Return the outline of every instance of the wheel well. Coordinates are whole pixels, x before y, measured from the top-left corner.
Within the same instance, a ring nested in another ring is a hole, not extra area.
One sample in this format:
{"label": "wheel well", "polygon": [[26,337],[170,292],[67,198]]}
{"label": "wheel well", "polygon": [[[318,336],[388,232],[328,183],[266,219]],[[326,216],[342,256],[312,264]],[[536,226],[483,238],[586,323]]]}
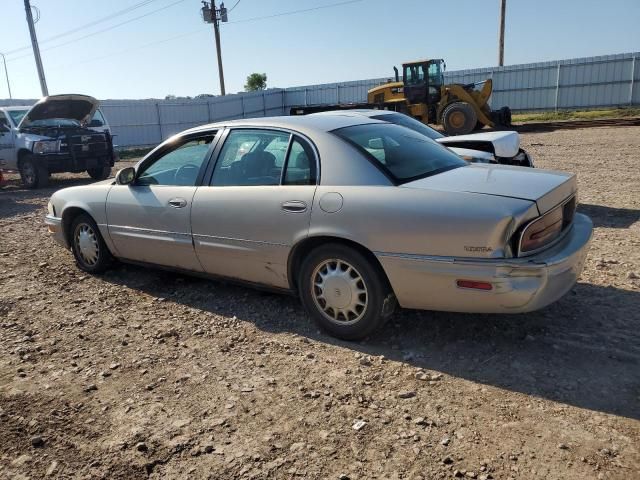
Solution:
{"label": "wheel well", "polygon": [[62,217],[62,227],[65,238],[68,246],[72,245],[71,244],[71,234],[70,229],[73,222],[79,215],[84,214],[91,216],[87,211],[79,207],[70,207],[64,210]]}
{"label": "wheel well", "polygon": [[292,290],[297,291],[298,287],[298,275],[303,259],[313,250],[318,247],[329,243],[345,245],[358,251],[371,261],[371,265],[379,271],[391,289],[392,288],[385,271],[376,256],[368,249],[359,243],[339,237],[327,236],[317,236],[313,237],[309,237],[295,245],[290,254],[288,264],[288,271],[289,285]]}

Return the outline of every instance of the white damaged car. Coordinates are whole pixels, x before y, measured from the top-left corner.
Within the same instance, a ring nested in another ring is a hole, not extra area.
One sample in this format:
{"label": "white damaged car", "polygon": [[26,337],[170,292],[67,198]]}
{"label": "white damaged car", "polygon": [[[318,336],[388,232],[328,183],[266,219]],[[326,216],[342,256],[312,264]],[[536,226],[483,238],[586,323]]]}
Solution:
{"label": "white damaged car", "polygon": [[520,138],[518,133],[514,131],[495,131],[455,136],[447,136],[440,132],[407,115],[393,111],[369,109],[355,109],[351,110],[330,111],[317,113],[311,115],[350,115],[363,116],[404,126],[424,135],[433,140],[448,147],[465,160],[475,163],[486,163],[530,167],[534,167],[533,160],[529,154],[520,147]]}

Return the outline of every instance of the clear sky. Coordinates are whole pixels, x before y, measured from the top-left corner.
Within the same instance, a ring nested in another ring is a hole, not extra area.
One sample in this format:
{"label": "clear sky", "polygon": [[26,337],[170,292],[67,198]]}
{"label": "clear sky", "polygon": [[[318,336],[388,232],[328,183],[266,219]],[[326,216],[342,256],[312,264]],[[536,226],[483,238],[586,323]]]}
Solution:
{"label": "clear sky", "polygon": [[[445,58],[449,70],[496,65],[499,0],[242,0],[229,14],[229,23],[220,26],[227,93],[241,92],[247,75],[253,72],[266,72],[269,87],[282,87],[392,76],[392,66],[404,61],[428,57]],[[50,93],[85,93],[101,98],[163,98],[168,94],[183,96],[219,92],[213,26],[202,23],[199,0],[31,0],[41,13],[36,27]],[[511,64],[636,51],[640,51],[640,0],[507,0],[505,64]],[[0,52],[7,52],[7,64],[14,98],[39,98],[40,92],[22,0],[0,0]],[[104,21],[95,22],[139,3],[144,5]],[[0,98],[8,98],[3,71],[0,80]],[[288,15],[273,15],[324,6],[329,7]],[[226,7],[232,8],[237,0],[227,0]],[[59,36],[75,28],[74,34]]]}

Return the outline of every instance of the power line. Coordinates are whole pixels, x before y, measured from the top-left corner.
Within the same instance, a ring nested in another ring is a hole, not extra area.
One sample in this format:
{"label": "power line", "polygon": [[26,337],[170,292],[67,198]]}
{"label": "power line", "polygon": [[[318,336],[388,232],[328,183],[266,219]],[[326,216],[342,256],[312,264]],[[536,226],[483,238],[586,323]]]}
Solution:
{"label": "power line", "polygon": [[[89,37],[106,32],[118,27],[138,20],[156,13],[169,8],[180,3],[184,2],[186,0],[179,0],[163,7],[157,9],[153,11],[125,21],[88,34],[41,50],[47,51],[71,44]],[[30,54],[25,54],[27,55],[23,55],[11,58],[7,61],[12,61],[16,60],[30,56]]]}
{"label": "power line", "polygon": [[234,21],[227,22],[228,24],[241,23],[267,19],[289,15],[308,12],[323,9],[335,7],[349,4],[358,3],[364,0],[349,0],[341,2],[304,9],[285,12],[264,16],[245,19]]}
{"label": "power line", "polygon": [[[75,33],[79,31],[104,22],[125,14],[129,12],[147,5],[158,0],[146,0],[139,3],[101,18],[67,31],[55,35],[51,37],[46,38],[38,43],[45,43]],[[25,46],[5,52],[5,54],[10,54],[29,49],[32,47],[30,46]]]}
{"label": "power line", "polygon": [[228,10],[229,13],[235,9],[238,4],[239,4],[241,0],[238,0],[235,4],[234,6],[229,9]]}

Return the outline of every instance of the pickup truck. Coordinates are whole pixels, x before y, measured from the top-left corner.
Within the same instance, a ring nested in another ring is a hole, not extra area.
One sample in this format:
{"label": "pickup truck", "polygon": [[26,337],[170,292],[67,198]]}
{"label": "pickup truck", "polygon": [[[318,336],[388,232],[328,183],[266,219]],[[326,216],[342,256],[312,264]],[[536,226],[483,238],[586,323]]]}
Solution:
{"label": "pickup truck", "polygon": [[111,134],[102,114],[98,109],[99,103],[94,97],[75,94],[46,96],[31,107],[0,107],[0,171],[19,171],[23,184],[28,188],[39,188],[47,185],[50,174],[64,172],[80,173],[86,171],[94,180],[103,180],[109,177],[116,158]]}

